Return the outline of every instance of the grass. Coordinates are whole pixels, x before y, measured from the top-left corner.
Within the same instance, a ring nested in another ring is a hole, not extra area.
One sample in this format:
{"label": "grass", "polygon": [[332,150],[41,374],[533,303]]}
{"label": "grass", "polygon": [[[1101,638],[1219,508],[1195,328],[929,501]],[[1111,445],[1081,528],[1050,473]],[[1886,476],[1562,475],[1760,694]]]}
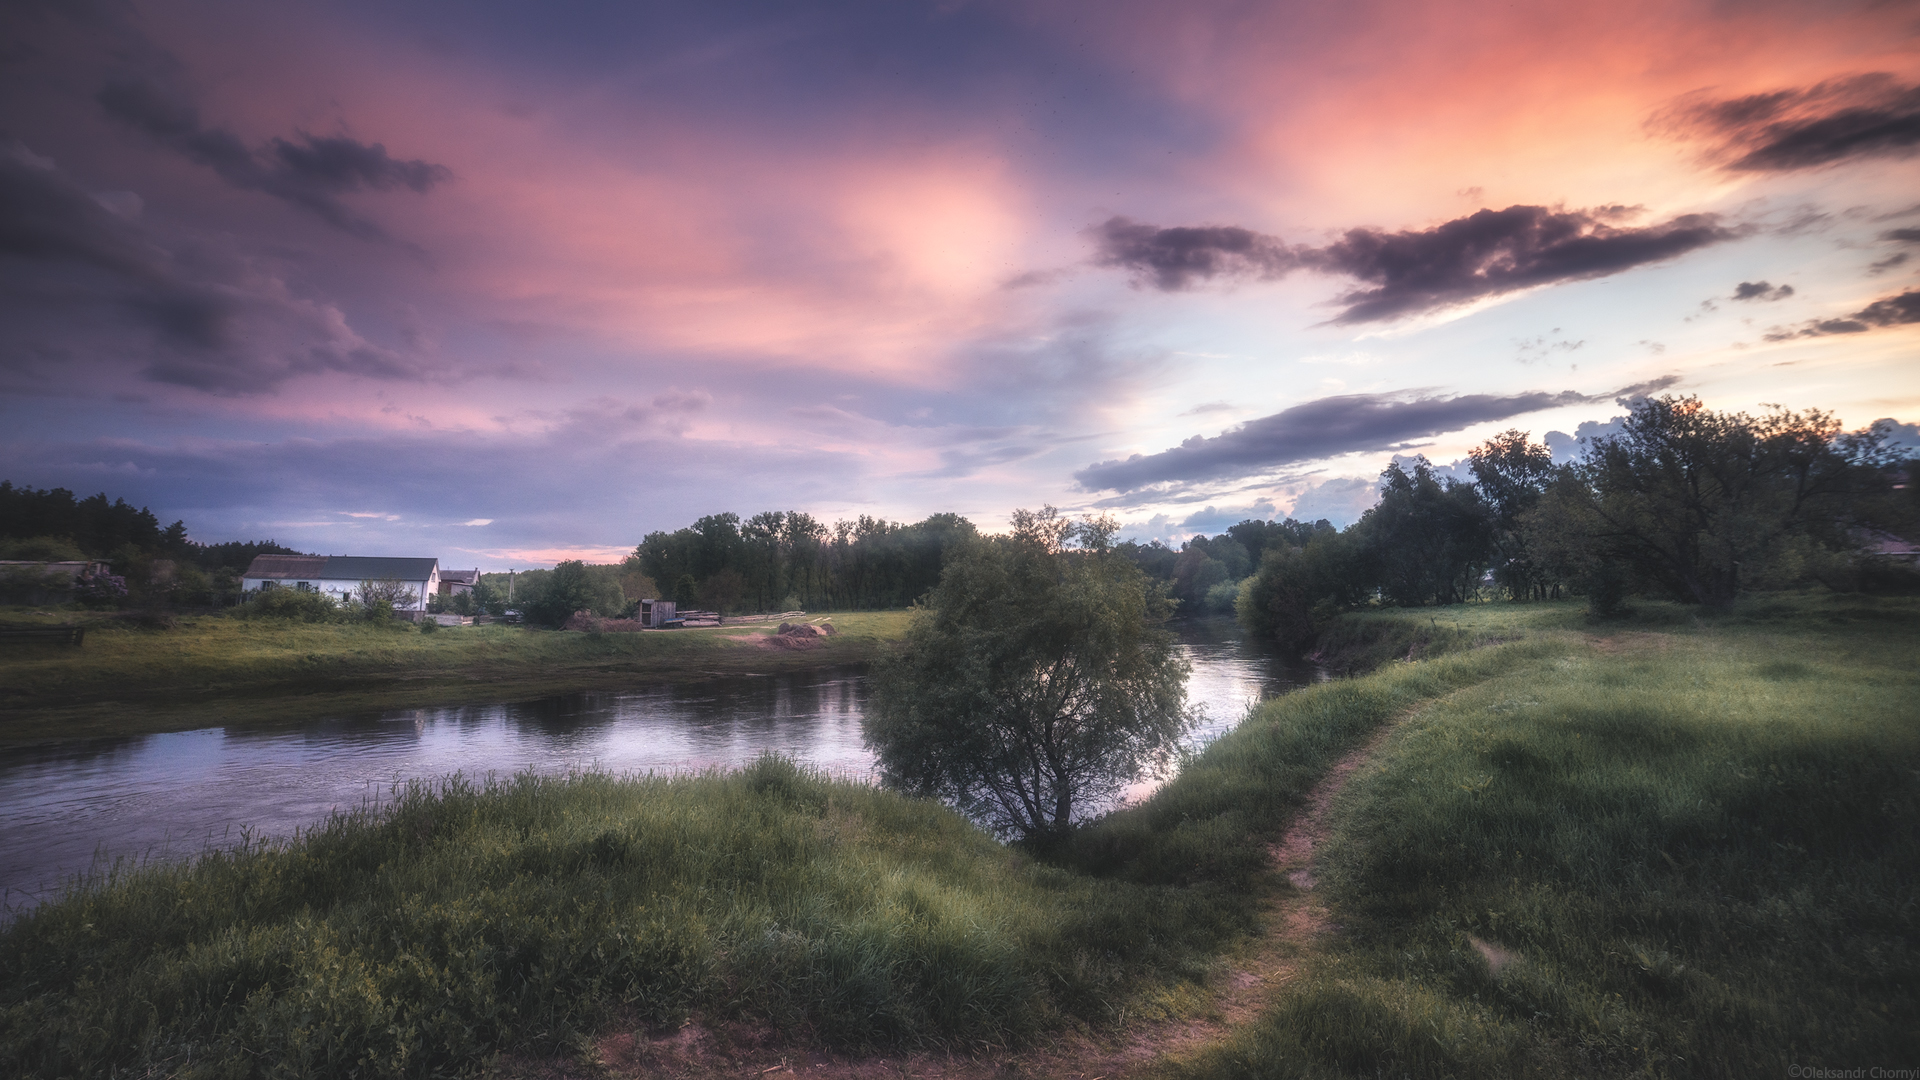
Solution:
{"label": "grass", "polygon": [[1209,937],[1205,907],[1169,890],[1104,884],[1020,857],[945,809],[855,784],[828,781],[775,758],[736,774],[622,781],[600,776],[415,787],[384,813],[340,816],[294,843],[252,845],[183,865],[103,872],[67,898],[27,913],[0,937],[0,1073],[44,1077],[116,1074],[426,1076],[475,1070],[500,1050],[561,1051],[613,1022],[668,1030],[694,1012],[765,1026],[796,1040],[849,1047],[1008,1042],[1066,1022],[1112,1022],[1155,979],[1162,1008],[1199,977]]}
{"label": "grass", "polygon": [[[1920,1050],[1920,710],[1917,706],[1920,605],[1838,597],[1764,600],[1717,619],[1651,604],[1600,640],[1466,685],[1417,711],[1342,796],[1321,887],[1344,929],[1258,1024],[1166,1074],[1192,1078],[1319,1076],[1763,1076],[1801,1068],[1910,1067]],[[1464,610],[1461,630],[1483,634],[1511,612]]]}
{"label": "grass", "polygon": [[1096,822],[1047,862],[1002,846],[941,807],[815,776],[773,759],[736,774],[634,781],[591,776],[413,788],[387,811],[339,817],[297,841],[250,845],[187,865],[108,868],[0,932],[0,1073],[45,1077],[125,1074],[426,1076],[476,1071],[499,1052],[567,1053],[584,1035],[700,1019],[842,1048],[974,1047],[1206,1010],[1205,980],[1255,927],[1276,881],[1263,854],[1331,764],[1391,721],[1394,735],[1341,798],[1319,885],[1345,930],[1318,948],[1266,1015],[1211,1049],[1162,1067],[1172,1077],[1555,1075],[1735,1076],[1784,1074],[1786,1067],[1908,1067],[1917,1046],[1915,924],[1920,865],[1920,717],[1914,706],[1920,603],[1803,597],[1770,600],[1704,621],[1693,610],[1645,604],[1632,620],[1589,625],[1574,605],[1491,605],[1371,618],[1445,624],[1456,647],[1274,700],[1194,759],[1149,801]]}
{"label": "grass", "polygon": [[[0,743],[141,733],[231,724],[288,723],[326,715],[433,704],[522,699],[571,690],[629,686],[639,683],[864,662],[905,631],[906,611],[833,614],[838,634],[805,651],[766,649],[759,642],[776,628],[759,623],[652,633],[547,632],[503,625],[451,628],[423,634],[411,624],[317,623],[220,615],[184,617],[173,629],[151,629],[104,619],[89,629],[82,648],[0,645]],[[61,621],[19,609],[3,616],[14,623]]]}

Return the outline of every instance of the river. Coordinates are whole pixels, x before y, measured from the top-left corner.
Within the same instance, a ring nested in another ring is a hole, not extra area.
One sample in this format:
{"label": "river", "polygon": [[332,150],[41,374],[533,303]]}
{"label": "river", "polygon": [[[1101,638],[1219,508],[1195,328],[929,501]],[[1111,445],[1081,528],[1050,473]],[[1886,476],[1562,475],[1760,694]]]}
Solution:
{"label": "river", "polygon": [[[514,703],[411,709],[317,721],[294,728],[217,728],[0,751],[0,896],[9,910],[30,907],[99,860],[178,859],[249,836],[279,837],[380,798],[406,780],[591,770],[633,775],[735,767],[772,750],[847,779],[870,779],[872,760],[860,737],[865,672],[849,667],[763,676],[742,676],[616,692],[585,692]],[[1207,617],[1171,623],[1192,668],[1187,699],[1204,714],[1188,740],[1197,747],[1235,726],[1251,704],[1323,677],[1314,668],[1253,647],[1229,617]]]}

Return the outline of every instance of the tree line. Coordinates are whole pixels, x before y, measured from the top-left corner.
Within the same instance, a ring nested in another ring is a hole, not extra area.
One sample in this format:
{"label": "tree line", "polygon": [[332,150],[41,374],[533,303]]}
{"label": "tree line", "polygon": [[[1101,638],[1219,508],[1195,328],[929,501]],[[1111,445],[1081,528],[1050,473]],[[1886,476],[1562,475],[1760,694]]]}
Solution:
{"label": "tree line", "polygon": [[907,606],[934,588],[951,553],[978,537],[974,524],[957,514],[940,513],[911,524],[865,516],[828,525],[800,511],[767,511],[743,520],[733,512],[704,516],[685,529],[647,533],[625,565],[631,584],[650,584],[656,597],[711,610],[865,609]]}
{"label": "tree line", "polygon": [[[1725,608],[1743,591],[1816,581],[1843,588],[1913,589],[1912,571],[1862,556],[1863,544],[1875,536],[1920,534],[1920,489],[1899,483],[1905,464],[1878,426],[1846,433],[1827,412],[1775,409],[1759,417],[1708,410],[1695,397],[1636,400],[1618,433],[1588,441],[1579,460],[1561,464],[1523,431],[1505,431],[1469,454],[1470,481],[1447,475],[1422,458],[1393,463],[1381,475],[1381,501],[1346,530],[1316,522],[1247,520],[1213,536],[1196,535],[1175,548],[1157,541],[1112,543],[1111,550],[1160,584],[1182,613],[1235,612],[1252,631],[1289,646],[1303,646],[1328,619],[1355,606],[1449,604],[1495,594],[1521,600],[1579,595],[1604,614],[1637,593]],[[973,522],[948,512],[908,524],[867,516],[827,524],[802,511],[767,511],[745,518],[730,512],[707,515],[679,530],[650,532],[620,564],[563,563],[551,570],[483,575],[475,593],[449,602],[463,612],[521,610],[535,621],[557,625],[577,610],[620,617],[646,597],[722,612],[902,608],[930,594],[955,556],[981,538]],[[238,576],[258,553],[300,553],[271,541],[200,544],[187,538],[184,522],[163,527],[150,511],[116,499],[0,483],[0,559],[105,559],[140,599],[206,604],[237,588]]]}
{"label": "tree line", "polygon": [[[189,538],[184,520],[162,527],[153,511],[101,493],[81,498],[66,488],[39,489],[0,479],[0,560],[43,562],[99,560],[108,563],[134,602],[169,602],[197,606],[210,605],[238,596],[240,577],[257,554],[304,554],[270,540],[202,544]],[[19,591],[9,576],[0,575],[0,596]],[[38,590],[39,577],[30,577],[21,588]]]}
{"label": "tree line", "polygon": [[1920,499],[1883,423],[1847,433],[1829,413],[1775,408],[1760,416],[1709,410],[1697,398],[1665,396],[1633,402],[1619,432],[1589,440],[1576,461],[1555,465],[1548,449],[1517,429],[1500,434],[1469,454],[1470,482],[1442,475],[1423,458],[1391,464],[1381,475],[1381,501],[1346,530],[1284,522],[1285,540],[1265,546],[1256,568],[1236,589],[1234,605],[1248,629],[1288,646],[1303,646],[1337,613],[1362,605],[1423,606],[1497,595],[1519,601],[1583,595],[1596,615],[1613,614],[1633,595],[1661,596],[1723,610],[1747,591],[1819,583],[1838,588],[1907,591],[1920,587],[1912,567],[1873,556],[1874,541],[1920,532]]}

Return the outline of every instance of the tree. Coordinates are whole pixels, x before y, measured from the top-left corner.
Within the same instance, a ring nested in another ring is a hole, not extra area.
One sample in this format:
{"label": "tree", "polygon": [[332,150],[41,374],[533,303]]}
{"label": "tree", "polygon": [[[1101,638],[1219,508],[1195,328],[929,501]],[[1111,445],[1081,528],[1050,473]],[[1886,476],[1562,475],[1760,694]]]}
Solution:
{"label": "tree", "polygon": [[700,585],[699,595],[701,602],[709,609],[722,614],[739,611],[748,589],[746,579],[736,570],[729,568],[716,572]]}
{"label": "tree", "polygon": [[364,617],[371,621],[382,621],[391,618],[397,606],[403,602],[411,603],[415,595],[408,583],[392,578],[360,581],[356,597],[363,610]]}
{"label": "tree", "polygon": [[1550,450],[1544,445],[1530,443],[1526,432],[1509,429],[1470,452],[1471,467],[1480,493],[1490,510],[1495,579],[1514,600],[1543,599],[1560,583],[1534,556],[1520,523],[1523,516],[1535,507],[1556,475]]}
{"label": "tree", "polygon": [[1210,538],[1197,534],[1185,544],[1175,563],[1173,573],[1173,595],[1184,605],[1190,605],[1189,610],[1200,610],[1210,590],[1222,584],[1236,583],[1251,572],[1253,565],[1246,548],[1229,534]]}
{"label": "tree", "polygon": [[1583,485],[1566,490],[1585,504],[1576,509],[1600,558],[1622,562],[1682,600],[1724,610],[1743,590],[1767,579],[1790,581],[1809,547],[1843,548],[1854,510],[1886,487],[1884,433],[1872,428],[1847,436],[1832,415],[1815,410],[1799,413],[1776,407],[1762,417],[1710,411],[1695,397],[1664,397],[1634,401],[1620,433],[1595,440],[1579,472]]}
{"label": "tree", "polygon": [[503,577],[507,575],[482,575],[473,588],[471,595],[471,605],[476,614],[482,613],[496,617],[502,615],[508,606],[505,591],[489,577]]}
{"label": "tree", "polygon": [[1312,643],[1319,630],[1338,613],[1364,602],[1372,586],[1354,533],[1340,533],[1328,525],[1301,546],[1270,544],[1252,581],[1242,591],[1235,608],[1241,623],[1250,633],[1273,641],[1285,650],[1303,650]]}
{"label": "tree", "polygon": [[1032,843],[1053,843],[1071,830],[1075,812],[1164,763],[1191,720],[1184,706],[1187,667],[1170,636],[1155,625],[1170,615],[1171,603],[1128,558],[1108,546],[1113,527],[1110,519],[1074,525],[1048,507],[1039,513],[1017,511],[1011,536],[974,540],[952,553],[937,585],[918,609],[900,652],[879,665],[863,730],[888,785],[947,801],[989,827]]}
{"label": "tree", "polygon": [[777,511],[768,511],[756,515],[741,526],[740,534],[753,554],[755,564],[751,578],[753,592],[758,610],[766,610],[769,603],[776,602],[780,594],[779,581],[783,553],[782,546],[786,537],[786,513]]}
{"label": "tree", "polygon": [[1397,606],[1460,603],[1472,592],[1491,555],[1491,522],[1486,504],[1472,485],[1438,477],[1424,457],[1416,456],[1410,473],[1396,460],[1382,472],[1381,501],[1366,512],[1354,528],[1386,601]]}
{"label": "tree", "polygon": [[582,560],[569,560],[558,563],[550,573],[544,574],[545,580],[537,595],[520,605],[527,618],[538,625],[559,627],[576,612],[593,609],[598,590]]}

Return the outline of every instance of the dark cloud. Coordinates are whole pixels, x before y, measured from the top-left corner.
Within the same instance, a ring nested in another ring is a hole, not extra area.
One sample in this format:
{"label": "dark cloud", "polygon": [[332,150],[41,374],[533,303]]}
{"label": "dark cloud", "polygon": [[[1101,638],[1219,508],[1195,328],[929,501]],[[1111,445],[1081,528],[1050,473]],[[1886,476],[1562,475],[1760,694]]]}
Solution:
{"label": "dark cloud", "polygon": [[[49,368],[47,340],[87,340],[86,364],[110,366],[134,359],[144,379],[223,394],[264,392],[299,374],[333,371],[385,380],[418,380],[433,374],[422,360],[363,340],[333,305],[291,296],[284,283],[249,268],[247,261],[204,258],[183,263],[153,241],[136,224],[108,210],[45,159],[16,143],[0,145],[0,365],[15,379]],[[55,365],[68,383],[76,382],[78,362],[70,357]]]}
{"label": "dark cloud", "polygon": [[1881,234],[1880,239],[1888,241],[1913,244],[1920,244],[1920,228],[1901,228],[1886,231]]}
{"label": "dark cloud", "polygon": [[1280,240],[1244,228],[1228,226],[1156,227],[1118,216],[1088,231],[1097,242],[1097,265],[1126,268],[1148,279],[1154,287],[1164,291],[1176,291],[1215,277],[1275,279],[1302,265],[1299,256]]}
{"label": "dark cloud", "polygon": [[1338,299],[1347,307],[1333,322],[1347,324],[1391,319],[1547,284],[1596,278],[1669,259],[1736,235],[1711,215],[1684,215],[1662,224],[1639,228],[1614,226],[1604,219],[1618,215],[1618,207],[1592,211],[1555,211],[1536,206],[1512,206],[1501,211],[1483,210],[1427,230],[1390,233],[1364,229],[1351,230],[1339,241],[1310,255],[1311,262],[1319,268],[1377,284],[1377,288],[1351,291]]}
{"label": "dark cloud", "polygon": [[35,263],[66,263],[104,271],[115,283],[113,301],[172,342],[214,349],[226,344],[232,306],[219,292],[181,278],[167,253],[146,240],[138,228],[110,211],[25,147],[15,143],[0,148],[0,254]]}
{"label": "dark cloud", "polygon": [[1848,316],[1809,322],[1797,330],[1782,329],[1766,334],[1764,340],[1773,341],[1868,332],[1873,329],[1920,323],[1920,290],[1911,289],[1896,295],[1883,298]]}
{"label": "dark cloud", "polygon": [[1097,264],[1132,269],[1143,282],[1170,292],[1216,278],[1273,279],[1299,268],[1354,278],[1375,286],[1350,290],[1336,300],[1345,307],[1331,322],[1346,325],[1395,319],[1542,285],[1601,277],[1675,257],[1737,235],[1711,215],[1684,215],[1662,224],[1636,228],[1611,224],[1627,212],[1619,206],[1572,212],[1519,204],[1502,210],[1485,210],[1424,230],[1351,229],[1330,245],[1289,247],[1280,240],[1236,227],[1157,228],[1117,217],[1094,229]]}
{"label": "dark cloud", "polygon": [[338,228],[366,239],[385,239],[380,226],[352,214],[338,197],[358,191],[404,188],[423,194],[453,176],[446,167],[419,160],[398,160],[390,157],[382,143],[364,144],[348,138],[298,134],[299,143],[275,137],[264,149],[251,149],[233,132],[201,125],[197,108],[146,80],[114,80],[96,96],[106,114],[141,131],[193,161],[207,167],[236,188],[262,192],[309,211]]}
{"label": "dark cloud", "polygon": [[1792,296],[1795,290],[1789,285],[1772,286],[1768,281],[1738,283],[1730,299],[1737,301],[1749,301],[1753,300],[1776,301]]}
{"label": "dark cloud", "polygon": [[1726,169],[1737,171],[1787,171],[1823,166],[1857,158],[1907,155],[1920,145],[1920,86],[1904,85],[1885,72],[1828,81],[1809,88],[1791,88],[1720,101],[1689,99],[1655,117],[1650,125],[1678,137],[1707,139],[1716,144],[1709,156]]}
{"label": "dark cloud", "polygon": [[170,277],[163,254],[143,241],[137,229],[101,206],[98,201],[59,175],[52,164],[16,142],[0,146],[0,254],[35,260],[79,262],[121,276],[154,284],[166,282]]}
{"label": "dark cloud", "polygon": [[[1480,394],[1451,397],[1412,397],[1367,394],[1334,396],[1308,402],[1233,428],[1215,437],[1194,436],[1179,446],[1159,453],[1097,463],[1073,475],[1083,490],[1129,492],[1154,485],[1224,479],[1348,453],[1385,450],[1485,422],[1560,406],[1603,400],[1614,395],[1595,397],[1567,391],[1558,393],[1536,392],[1505,396]],[[1669,379],[1619,390],[1621,394],[1644,393],[1671,384]]]}

